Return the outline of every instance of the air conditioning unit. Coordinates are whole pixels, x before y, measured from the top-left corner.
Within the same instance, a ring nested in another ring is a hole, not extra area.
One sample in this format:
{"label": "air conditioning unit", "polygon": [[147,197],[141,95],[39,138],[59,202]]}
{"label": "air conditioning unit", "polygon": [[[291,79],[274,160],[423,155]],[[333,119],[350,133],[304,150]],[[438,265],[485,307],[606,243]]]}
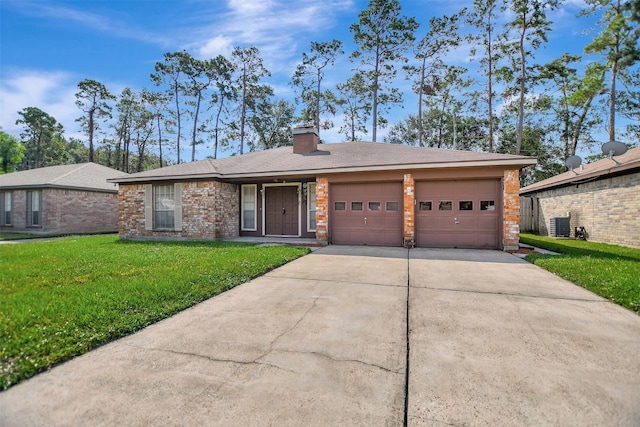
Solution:
{"label": "air conditioning unit", "polygon": [[550,219],[550,235],[553,237],[570,237],[570,217],[556,217]]}

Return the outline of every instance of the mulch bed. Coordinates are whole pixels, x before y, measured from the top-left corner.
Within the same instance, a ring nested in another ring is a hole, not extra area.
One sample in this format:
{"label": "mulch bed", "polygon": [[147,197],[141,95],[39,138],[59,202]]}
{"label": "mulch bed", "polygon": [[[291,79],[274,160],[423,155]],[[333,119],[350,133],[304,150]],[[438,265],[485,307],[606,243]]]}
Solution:
{"label": "mulch bed", "polygon": [[511,250],[507,251],[508,253],[517,254],[536,254],[540,253],[534,250],[535,249],[527,248],[520,248],[516,250]]}

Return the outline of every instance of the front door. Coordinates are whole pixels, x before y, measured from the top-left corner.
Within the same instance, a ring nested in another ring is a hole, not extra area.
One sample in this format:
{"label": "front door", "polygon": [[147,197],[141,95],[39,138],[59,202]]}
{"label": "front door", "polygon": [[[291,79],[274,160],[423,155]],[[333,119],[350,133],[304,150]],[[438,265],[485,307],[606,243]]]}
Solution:
{"label": "front door", "polygon": [[265,188],[265,210],[266,224],[265,235],[279,235],[298,236],[298,186],[271,186]]}

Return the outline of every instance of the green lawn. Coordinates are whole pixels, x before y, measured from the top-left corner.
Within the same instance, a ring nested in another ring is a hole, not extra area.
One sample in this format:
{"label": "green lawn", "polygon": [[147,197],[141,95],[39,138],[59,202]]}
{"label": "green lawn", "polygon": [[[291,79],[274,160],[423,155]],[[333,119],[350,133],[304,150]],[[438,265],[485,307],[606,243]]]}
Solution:
{"label": "green lawn", "polygon": [[563,278],[581,286],[597,294],[640,314],[640,249],[578,240],[549,238],[521,233],[520,242],[560,253],[561,255],[551,255],[531,254],[526,256],[527,260]]}
{"label": "green lawn", "polygon": [[140,242],[122,241],[114,236],[70,237],[52,241],[0,245],[0,379],[0,391],[70,358],[84,353],[102,344],[131,333],[308,253],[308,249],[284,246],[261,247],[253,245],[216,242]]}

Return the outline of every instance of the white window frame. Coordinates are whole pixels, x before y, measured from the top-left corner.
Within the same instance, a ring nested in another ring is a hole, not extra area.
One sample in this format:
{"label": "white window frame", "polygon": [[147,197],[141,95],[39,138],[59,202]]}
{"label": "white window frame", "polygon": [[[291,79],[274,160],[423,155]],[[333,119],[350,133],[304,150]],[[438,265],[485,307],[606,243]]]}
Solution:
{"label": "white window frame", "polygon": [[[257,188],[257,184],[242,184],[241,187],[241,201],[240,205],[241,217],[241,231],[257,231]],[[250,201],[253,205],[253,221],[254,227],[245,227],[245,203],[249,203]],[[253,195],[246,195],[244,191],[249,189],[252,189]],[[254,200],[247,200],[250,196]]]}
{"label": "white window frame", "polygon": [[[317,225],[317,210],[316,187],[316,182],[308,182],[307,185],[307,232],[315,232]],[[315,221],[314,227],[311,227],[311,211],[315,214],[314,217]],[[312,204],[312,194],[313,196],[313,207]]]}
{"label": "white window frame", "polygon": [[[144,207],[145,213],[145,230],[148,231],[182,231],[182,183],[168,184],[173,186],[174,198],[174,224],[173,228],[155,228],[155,223],[154,219],[155,215],[154,205],[155,201],[154,199],[155,185],[151,184],[145,184],[145,203]],[[162,185],[168,185],[166,184],[159,184]]]}
{"label": "white window frame", "polygon": [[[0,213],[2,216],[0,219],[0,226],[11,226],[13,218],[12,211],[12,194],[11,190],[6,192],[1,192],[2,196],[0,199],[0,203],[1,211]],[[7,222],[7,213],[9,219]]]}
{"label": "white window frame", "polygon": [[[26,192],[27,196],[27,219],[26,217],[28,227],[42,227],[42,199],[40,190],[30,190]],[[34,212],[38,212],[38,216],[37,221],[33,221],[33,216]],[[34,204],[35,206],[36,209],[34,209]]]}
{"label": "white window frame", "polygon": [[[153,228],[157,230],[173,230],[175,227],[175,190],[173,185],[168,184],[153,185]],[[167,222],[171,222],[171,224],[164,226],[158,226],[158,213],[167,213]],[[167,192],[163,191],[165,188]]]}

